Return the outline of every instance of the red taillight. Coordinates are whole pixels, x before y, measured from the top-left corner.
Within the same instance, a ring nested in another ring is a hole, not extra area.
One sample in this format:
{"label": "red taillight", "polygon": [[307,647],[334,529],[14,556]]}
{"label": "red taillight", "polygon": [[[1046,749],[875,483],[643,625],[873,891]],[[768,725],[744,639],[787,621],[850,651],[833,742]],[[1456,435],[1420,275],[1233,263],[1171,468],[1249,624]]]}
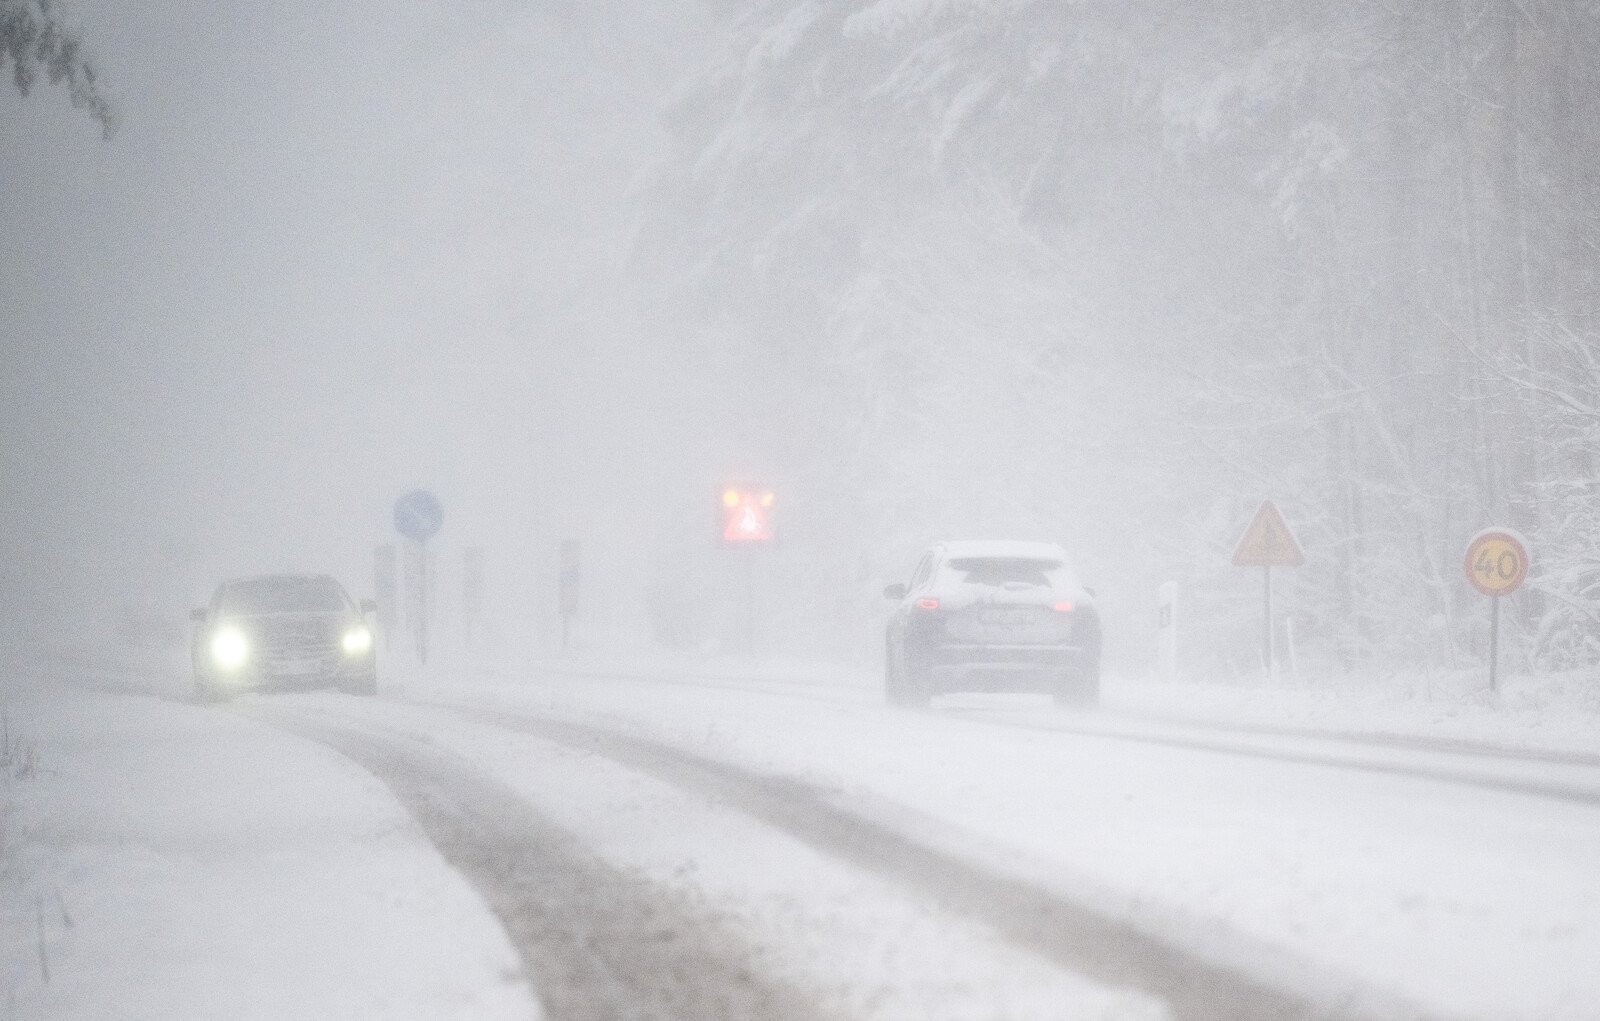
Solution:
{"label": "red taillight", "polygon": [[937,598],[927,597],[917,599],[916,605],[919,609],[928,610],[937,610],[941,604]]}
{"label": "red taillight", "polygon": [[1068,601],[1054,603],[1053,608],[1056,612],[1067,613],[1073,612],[1075,608],[1073,603]]}

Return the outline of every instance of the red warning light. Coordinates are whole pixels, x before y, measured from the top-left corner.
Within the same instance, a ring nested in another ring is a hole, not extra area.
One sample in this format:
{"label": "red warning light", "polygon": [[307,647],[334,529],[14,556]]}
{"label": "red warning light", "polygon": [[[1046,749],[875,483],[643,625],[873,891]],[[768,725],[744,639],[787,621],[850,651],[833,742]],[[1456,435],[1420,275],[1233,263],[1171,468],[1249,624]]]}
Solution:
{"label": "red warning light", "polygon": [[775,500],[773,491],[760,487],[727,487],[722,494],[722,540],[731,544],[758,544],[769,543],[775,538],[772,517]]}

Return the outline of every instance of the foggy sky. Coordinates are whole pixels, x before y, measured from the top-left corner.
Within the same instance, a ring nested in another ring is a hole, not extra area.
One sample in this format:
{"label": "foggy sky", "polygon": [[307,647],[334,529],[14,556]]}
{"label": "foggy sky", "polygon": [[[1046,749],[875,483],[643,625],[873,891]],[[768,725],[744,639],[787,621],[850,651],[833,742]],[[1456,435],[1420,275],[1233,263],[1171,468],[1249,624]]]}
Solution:
{"label": "foggy sky", "polygon": [[42,85],[27,99],[0,89],[0,309],[4,499],[0,507],[0,546],[8,602],[55,612],[97,588],[158,589],[139,598],[193,599],[219,575],[280,567],[335,570],[363,589],[372,542],[387,538],[392,499],[410,485],[432,486],[446,502],[448,540],[534,551],[571,518],[617,503],[619,481],[653,461],[640,447],[651,398],[625,312],[607,292],[627,241],[626,187],[653,155],[655,106],[690,30],[686,19],[623,17],[609,4],[567,13],[513,2],[482,5],[270,5],[76,0],[68,15],[81,23],[124,120],[111,142],[59,92]]}

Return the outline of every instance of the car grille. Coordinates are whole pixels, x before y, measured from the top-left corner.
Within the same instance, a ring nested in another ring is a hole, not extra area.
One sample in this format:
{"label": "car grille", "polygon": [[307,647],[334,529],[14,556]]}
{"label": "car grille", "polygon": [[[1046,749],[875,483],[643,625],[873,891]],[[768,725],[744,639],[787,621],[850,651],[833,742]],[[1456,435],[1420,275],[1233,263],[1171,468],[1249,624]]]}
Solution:
{"label": "car grille", "polygon": [[341,628],[339,618],[323,615],[285,615],[259,619],[253,629],[255,660],[258,670],[273,675],[327,674],[339,666]]}

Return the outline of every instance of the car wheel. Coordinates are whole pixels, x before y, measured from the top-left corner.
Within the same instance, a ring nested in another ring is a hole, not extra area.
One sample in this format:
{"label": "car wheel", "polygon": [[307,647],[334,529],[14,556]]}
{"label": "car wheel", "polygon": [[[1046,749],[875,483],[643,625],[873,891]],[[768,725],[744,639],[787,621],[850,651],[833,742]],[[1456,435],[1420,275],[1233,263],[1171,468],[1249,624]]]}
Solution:
{"label": "car wheel", "polygon": [[1077,709],[1091,709],[1098,705],[1100,697],[1099,663],[1097,659],[1093,659],[1072,670],[1067,671],[1057,679],[1053,689],[1054,700],[1059,705]]}
{"label": "car wheel", "polygon": [[893,654],[886,654],[885,676],[887,697],[890,704],[907,708],[926,708],[931,703],[931,687],[928,682],[925,671],[913,663],[906,663],[903,656],[900,665],[896,665]]}
{"label": "car wheel", "polygon": [[211,704],[225,702],[231,697],[231,693],[214,684],[204,677],[197,675],[195,679],[195,701],[200,704]]}
{"label": "car wheel", "polygon": [[346,683],[341,686],[341,690],[349,694],[360,696],[375,696],[377,692],[377,680],[375,673]]}

